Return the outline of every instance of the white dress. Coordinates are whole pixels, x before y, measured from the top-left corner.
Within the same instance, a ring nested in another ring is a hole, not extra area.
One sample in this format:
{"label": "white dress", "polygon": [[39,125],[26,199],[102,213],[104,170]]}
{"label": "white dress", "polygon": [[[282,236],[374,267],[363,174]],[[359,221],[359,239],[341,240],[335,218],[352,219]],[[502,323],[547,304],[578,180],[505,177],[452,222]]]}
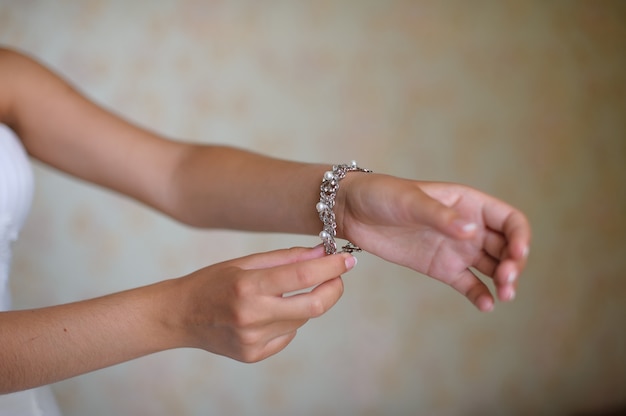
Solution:
{"label": "white dress", "polygon": [[[9,289],[9,279],[12,243],[16,241],[21,228],[25,221],[32,201],[33,187],[33,175],[28,158],[21,143],[12,130],[0,124],[0,312],[11,309],[11,301]],[[0,416],[57,416],[61,414],[56,404],[50,388],[44,387],[0,396]],[[0,338],[0,349],[3,342]]]}

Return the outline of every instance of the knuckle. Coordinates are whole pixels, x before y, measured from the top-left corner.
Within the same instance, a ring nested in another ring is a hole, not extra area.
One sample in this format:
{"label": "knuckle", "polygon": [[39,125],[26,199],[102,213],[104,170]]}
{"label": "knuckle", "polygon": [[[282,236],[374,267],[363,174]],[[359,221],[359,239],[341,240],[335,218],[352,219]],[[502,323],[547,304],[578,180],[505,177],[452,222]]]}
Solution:
{"label": "knuckle", "polygon": [[286,249],[287,253],[294,255],[297,255],[295,256],[302,254],[306,249],[302,247],[298,246],[293,246],[291,247]]}
{"label": "knuckle", "polygon": [[307,249],[303,247],[297,246],[291,246],[293,247],[286,248],[281,250],[281,255],[286,259],[287,259],[291,262],[296,262],[300,260],[305,254]]}
{"label": "knuckle", "polygon": [[251,279],[241,276],[242,277],[235,278],[233,282],[233,292],[236,299],[244,299],[250,297],[255,291],[257,284],[255,280]]}
{"label": "knuckle", "polygon": [[318,317],[322,315],[326,310],[326,306],[324,302],[320,299],[321,298],[315,297],[311,299],[309,306],[309,313],[311,317]]}
{"label": "knuckle", "polygon": [[343,280],[341,279],[336,279],[338,280],[337,291],[338,298],[342,296],[344,292],[344,287]]}
{"label": "knuckle", "polygon": [[295,271],[296,278],[301,288],[307,288],[313,286],[315,282],[315,276],[309,268],[302,264],[297,264]]}
{"label": "knuckle", "polygon": [[254,351],[261,340],[261,337],[258,331],[250,330],[244,330],[238,332],[237,337],[237,341],[239,345],[243,347],[243,351]]}
{"label": "knuckle", "polygon": [[235,328],[242,329],[248,328],[254,325],[256,321],[256,314],[252,313],[248,308],[242,307],[236,307],[232,313],[232,324]]}
{"label": "knuckle", "polygon": [[237,360],[246,363],[254,363],[262,360],[266,358],[270,355],[261,344],[262,339],[257,335],[253,335],[248,334],[244,338],[240,339],[239,350],[237,355]]}

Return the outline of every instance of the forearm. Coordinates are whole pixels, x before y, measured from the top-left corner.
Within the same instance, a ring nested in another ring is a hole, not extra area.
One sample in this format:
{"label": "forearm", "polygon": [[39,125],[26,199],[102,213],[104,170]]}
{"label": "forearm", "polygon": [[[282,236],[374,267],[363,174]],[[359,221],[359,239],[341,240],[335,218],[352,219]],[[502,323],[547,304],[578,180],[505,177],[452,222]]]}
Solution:
{"label": "forearm", "polygon": [[168,140],[122,119],[89,101],[63,80],[33,60],[17,53],[0,49],[0,85],[5,93],[0,98],[0,121],[11,126],[18,133],[31,156],[67,173],[125,194],[183,222],[197,226],[262,231],[316,234],[321,229],[315,210],[321,178],[328,166],[287,162],[228,147],[190,144]]}
{"label": "forearm", "polygon": [[5,312],[0,313],[0,394],[29,388],[50,383],[159,351],[179,346],[180,340],[173,321],[169,321],[175,314],[166,309],[173,304],[166,299],[174,292],[175,281],[165,281],[160,283],[85,301],[39,309]]}
{"label": "forearm", "polygon": [[330,166],[292,162],[268,157],[233,148],[213,146],[192,146],[181,160],[181,164],[174,174],[173,189],[175,204],[174,215],[184,222],[195,226],[247,230],[310,234],[317,234],[322,226],[314,206],[319,200],[319,188],[323,174]]}

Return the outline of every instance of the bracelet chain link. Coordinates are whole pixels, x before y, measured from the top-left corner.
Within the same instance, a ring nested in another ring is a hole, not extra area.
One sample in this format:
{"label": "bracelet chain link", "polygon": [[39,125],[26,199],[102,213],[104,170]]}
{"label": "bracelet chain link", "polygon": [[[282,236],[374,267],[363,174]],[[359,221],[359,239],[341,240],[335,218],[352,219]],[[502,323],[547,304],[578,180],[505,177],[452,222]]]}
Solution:
{"label": "bracelet chain link", "polygon": [[[339,189],[339,182],[350,172],[360,172],[371,173],[372,171],[368,169],[358,167],[357,162],[353,161],[349,164],[334,165],[331,171],[325,171],[320,188],[320,200],[316,205],[316,209],[323,224],[323,230],[318,234],[324,245],[326,254],[335,254],[337,251],[337,244],[335,240],[337,227],[335,214],[333,210],[338,189]],[[342,252],[347,252],[349,253],[361,251],[359,247],[349,242],[342,248]]]}

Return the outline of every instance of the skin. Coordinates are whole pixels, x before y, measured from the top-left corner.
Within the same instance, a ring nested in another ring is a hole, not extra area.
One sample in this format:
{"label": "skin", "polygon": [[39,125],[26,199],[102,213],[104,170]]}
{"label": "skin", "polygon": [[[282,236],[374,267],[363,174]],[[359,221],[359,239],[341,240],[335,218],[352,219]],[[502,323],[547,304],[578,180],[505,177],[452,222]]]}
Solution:
{"label": "skin", "polygon": [[[341,275],[354,267],[355,259],[350,254],[325,255],[322,248],[295,248],[261,253],[209,266],[185,276],[99,298],[44,308],[0,313],[0,394],[38,386],[167,349],[186,347],[198,348],[245,362],[257,362],[284,349],[308,319],[322,315],[339,300],[343,290]],[[197,227],[310,234],[317,234],[322,227],[314,208],[322,175],[330,166],[283,161],[240,149],[175,141],[135,125],[88,100],[64,80],[26,55],[0,48],[0,122],[12,128],[21,139],[30,156],[71,175],[122,193],[183,223]],[[341,183],[335,202],[338,237],[348,239],[372,254],[444,282],[463,294],[481,311],[492,311],[495,299],[512,301],[519,276],[525,266],[530,243],[530,227],[523,213],[500,200],[472,188],[457,184],[415,181],[381,174],[349,173]],[[496,298],[475,272],[494,280]],[[288,297],[282,294],[313,287],[312,291]]]}

